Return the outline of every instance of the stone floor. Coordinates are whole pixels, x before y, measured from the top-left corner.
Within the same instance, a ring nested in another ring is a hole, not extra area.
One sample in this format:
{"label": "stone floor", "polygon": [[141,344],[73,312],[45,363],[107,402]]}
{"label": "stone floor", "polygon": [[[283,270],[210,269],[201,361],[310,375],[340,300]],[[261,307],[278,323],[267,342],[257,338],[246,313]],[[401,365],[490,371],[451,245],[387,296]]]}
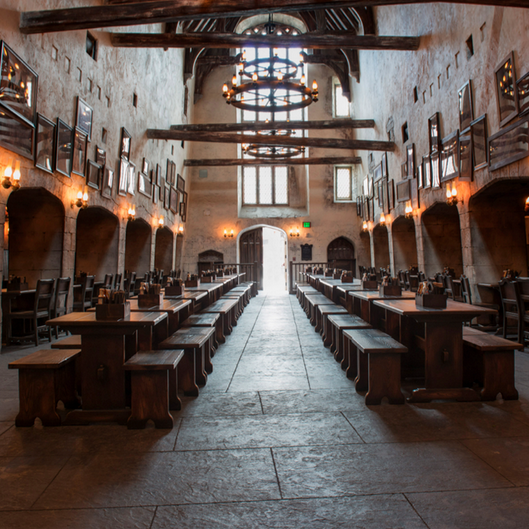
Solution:
{"label": "stone floor", "polygon": [[149,429],[131,432],[121,425],[17,429],[13,423],[17,410],[17,372],[6,369],[9,362],[35,349],[5,350],[0,359],[0,528],[173,528],[183,529],[230,528],[426,528],[529,528],[529,354],[517,354],[517,385],[520,401],[486,403],[437,403],[417,405],[366,407],[307,320],[295,297],[258,295],[247,308],[225,345],[220,347],[214,359],[214,371],[197,399],[186,399],[172,431]]}

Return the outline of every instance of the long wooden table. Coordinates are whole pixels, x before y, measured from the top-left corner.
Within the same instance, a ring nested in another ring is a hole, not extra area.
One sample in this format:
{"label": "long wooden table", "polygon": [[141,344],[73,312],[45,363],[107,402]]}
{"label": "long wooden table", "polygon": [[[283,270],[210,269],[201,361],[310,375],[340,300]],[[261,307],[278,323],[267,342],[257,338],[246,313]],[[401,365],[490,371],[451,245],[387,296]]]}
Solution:
{"label": "long wooden table", "polygon": [[400,295],[396,296],[383,296],[377,291],[357,290],[355,291],[349,291],[348,294],[353,300],[353,313],[372,325],[375,329],[379,326],[379,322],[376,316],[377,311],[373,304],[374,300],[381,299],[415,299],[415,293],[410,291],[402,291]]}
{"label": "long wooden table", "polygon": [[338,291],[338,287],[345,286],[354,286],[355,284],[359,286],[361,284],[359,280],[353,280],[353,282],[342,282],[341,279],[334,279],[328,277],[319,280],[319,284],[321,288],[323,294],[333,301],[338,302],[339,300]]}
{"label": "long wooden table", "polygon": [[[80,368],[82,395],[82,410],[75,410],[69,413],[66,419],[66,424],[82,424],[101,421],[109,421],[126,422],[131,410],[125,409],[127,404],[126,379],[123,364],[141,348],[147,350],[153,349],[152,345],[154,328],[167,320],[167,312],[131,312],[130,318],[113,321],[96,320],[95,312],[73,312],[47,321],[47,325],[58,326],[75,334],[81,335],[81,345]],[[139,336],[143,332],[143,339]]]}
{"label": "long wooden table", "polygon": [[180,323],[186,319],[191,313],[193,305],[192,300],[179,299],[181,300],[164,298],[163,303],[160,305],[148,307],[139,307],[137,298],[129,300],[131,313],[134,312],[151,312],[156,313],[160,312],[167,313],[168,328],[167,337],[171,335],[178,330]]}
{"label": "long wooden table", "polygon": [[[410,349],[419,348],[425,352],[425,387],[415,389],[409,401],[416,402],[428,402],[434,399],[454,399],[460,401],[480,400],[478,394],[471,389],[463,387],[463,354],[462,323],[482,314],[494,314],[494,310],[448,300],[446,309],[437,309],[417,307],[414,299],[380,299],[372,301],[374,305],[385,310],[386,333]],[[424,324],[424,337],[415,334],[411,320]]]}

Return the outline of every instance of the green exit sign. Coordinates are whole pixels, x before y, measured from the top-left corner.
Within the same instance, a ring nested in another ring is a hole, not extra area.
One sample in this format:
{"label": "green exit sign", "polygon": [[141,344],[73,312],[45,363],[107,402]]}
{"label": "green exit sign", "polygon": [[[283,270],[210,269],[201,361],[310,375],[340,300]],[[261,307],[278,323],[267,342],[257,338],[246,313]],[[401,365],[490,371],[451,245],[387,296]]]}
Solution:
{"label": "green exit sign", "polygon": [[303,222],[303,228],[311,228],[311,222]]}

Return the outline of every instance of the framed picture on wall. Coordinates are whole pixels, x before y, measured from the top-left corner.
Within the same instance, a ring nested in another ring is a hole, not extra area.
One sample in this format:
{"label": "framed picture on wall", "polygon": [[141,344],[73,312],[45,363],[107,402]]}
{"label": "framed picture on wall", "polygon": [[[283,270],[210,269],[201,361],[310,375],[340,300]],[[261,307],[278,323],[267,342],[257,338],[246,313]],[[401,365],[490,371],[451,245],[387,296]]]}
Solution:
{"label": "framed picture on wall", "polygon": [[160,196],[160,187],[155,184],[153,184],[152,187],[152,192],[153,204],[158,204]]}
{"label": "framed picture on wall", "polygon": [[120,160],[119,172],[119,176],[118,195],[122,196],[126,196],[128,187],[128,167],[129,163],[127,159],[123,157]]}
{"label": "framed picture on wall", "polygon": [[432,184],[431,167],[430,155],[425,155],[427,156],[423,156],[423,188],[425,189],[430,188]]}
{"label": "framed picture on wall", "polygon": [[387,179],[388,177],[388,171],[387,158],[387,154],[385,151],[382,155],[381,161],[382,173],[382,177]]}
{"label": "framed picture on wall", "polygon": [[177,189],[182,193],[186,192],[185,191],[185,181],[181,175],[177,175]]}
{"label": "framed picture on wall", "polygon": [[96,163],[102,166],[106,166],[106,151],[98,146],[97,145],[95,149],[96,155],[95,154],[96,159]]}
{"label": "framed picture on wall", "polygon": [[495,70],[496,90],[500,124],[501,128],[518,114],[518,92],[516,88],[516,79],[514,63],[514,54],[512,51]]}
{"label": "framed picture on wall", "polygon": [[129,161],[128,165],[127,186],[127,193],[134,196],[135,194],[137,176],[136,175],[136,168],[135,164]]}
{"label": "framed picture on wall", "polygon": [[19,117],[26,123],[34,127],[36,122],[37,110],[38,74],[28,66],[4,41],[0,41],[1,50],[0,53],[0,106],[9,110]]}
{"label": "framed picture on wall", "polygon": [[430,117],[428,121],[429,141],[430,153],[438,152],[440,149],[441,134],[440,133],[440,115],[437,111],[433,116]]}
{"label": "framed picture on wall", "polygon": [[413,143],[412,144],[407,146],[406,151],[407,155],[406,159],[407,171],[407,177],[412,179],[415,178],[415,147]]}
{"label": "framed picture on wall", "polygon": [[440,157],[439,152],[435,151],[430,155],[431,165],[431,172],[432,188],[440,188]]}
{"label": "framed picture on wall", "polygon": [[101,166],[97,164],[92,160],[88,160],[87,164],[86,177],[86,181],[87,185],[95,189],[99,189],[99,179],[101,171]]}
{"label": "framed picture on wall", "polygon": [[173,187],[170,188],[170,193],[169,208],[174,214],[178,213],[178,191]]}
{"label": "framed picture on wall", "polygon": [[171,186],[175,186],[176,165],[172,161],[168,159],[167,162],[167,170],[166,179],[167,183]]}
{"label": "framed picture on wall", "polygon": [[470,127],[466,132],[460,135],[459,140],[459,144],[460,156],[459,154],[460,172],[459,177],[460,181],[471,181],[473,176],[472,153],[472,139]]}
{"label": "framed picture on wall", "polygon": [[424,165],[421,157],[421,160],[417,167],[417,185],[418,189],[422,189],[424,186]]}
{"label": "framed picture on wall", "polygon": [[122,126],[121,132],[120,155],[120,157],[124,157],[126,160],[130,160],[131,146],[131,136],[126,129]]}
{"label": "framed picture on wall", "polygon": [[164,187],[164,208],[167,210],[169,210],[170,204],[170,187],[166,185]]}
{"label": "framed picture on wall", "polygon": [[388,192],[387,190],[388,196],[388,206],[389,210],[390,210],[394,209],[395,205],[395,191],[394,180],[392,179],[388,181]]}
{"label": "framed picture on wall", "polygon": [[420,207],[419,196],[418,187],[418,183],[416,179],[414,179],[410,181],[410,198],[412,206],[413,209],[417,209]]}
{"label": "framed picture on wall", "polygon": [[384,214],[389,214],[390,210],[389,197],[389,192],[388,194],[389,189],[387,181],[384,181],[381,183],[382,187],[382,198],[383,206],[382,206]]}
{"label": "framed picture on wall", "polygon": [[29,159],[34,160],[34,153],[35,147],[34,145],[35,131],[34,127],[11,112],[6,109],[0,107],[0,145],[11,151],[19,154]]}
{"label": "framed picture on wall", "polygon": [[408,180],[401,182],[397,183],[396,190],[396,201],[400,203],[400,202],[404,202],[410,200],[411,197],[410,192],[410,180]]}
{"label": "framed picture on wall", "polygon": [[57,137],[56,142],[55,167],[58,172],[69,177],[71,176],[72,163],[73,147],[72,138],[73,140],[73,129],[59,118],[57,120]]}
{"label": "framed picture on wall", "polygon": [[101,187],[101,195],[106,198],[112,198],[112,193],[114,182],[114,171],[107,166],[103,167],[103,179]]}
{"label": "framed picture on wall", "polygon": [[488,138],[486,114],[484,114],[471,123],[472,149],[473,166],[475,170],[483,168],[488,166],[488,153],[487,142]]}
{"label": "framed picture on wall", "polygon": [[76,121],[76,127],[83,131],[87,135],[88,141],[91,141],[92,130],[93,116],[93,111],[92,107],[87,104],[84,100],[77,96]]}
{"label": "framed picture on wall", "polygon": [[361,196],[357,196],[356,199],[356,213],[358,217],[361,217],[362,215],[362,204],[363,200]]}
{"label": "framed picture on wall", "polygon": [[523,115],[529,111],[529,73],[527,73],[516,82],[517,89],[518,102],[519,110],[519,114]]}
{"label": "framed picture on wall", "polygon": [[156,174],[155,178],[156,178],[155,182],[157,186],[162,186],[162,172],[161,167],[158,163],[156,166]]}
{"label": "framed picture on wall", "polygon": [[180,204],[180,211],[179,211],[182,222],[186,222],[187,214],[187,204],[188,196],[187,192],[183,192],[183,196],[182,201]]}
{"label": "framed picture on wall", "polygon": [[488,142],[489,158],[490,170],[493,171],[529,156],[529,144],[527,140],[529,137],[529,115],[527,115],[506,128],[489,137]]}
{"label": "framed picture on wall", "polygon": [[54,123],[38,113],[37,118],[35,154],[35,166],[49,173],[53,174],[55,165],[54,158],[55,154],[56,126]]}
{"label": "framed picture on wall", "polygon": [[401,164],[401,180],[406,180],[408,176],[408,172],[407,163],[406,161],[405,163]]}
{"label": "framed picture on wall", "polygon": [[374,173],[374,182],[377,183],[383,178],[382,165],[382,161],[381,163],[375,166]]}
{"label": "framed picture on wall", "polygon": [[458,91],[459,107],[459,128],[461,132],[465,132],[469,128],[471,123],[473,119],[473,108],[472,99],[471,82],[470,80]]}
{"label": "framed picture on wall", "polygon": [[87,136],[84,132],[77,128],[75,128],[73,138],[72,172],[80,176],[85,176],[86,169],[87,153]]}
{"label": "framed picture on wall", "polygon": [[451,180],[459,176],[459,131],[456,131],[443,139],[442,143],[441,160],[441,183]]}

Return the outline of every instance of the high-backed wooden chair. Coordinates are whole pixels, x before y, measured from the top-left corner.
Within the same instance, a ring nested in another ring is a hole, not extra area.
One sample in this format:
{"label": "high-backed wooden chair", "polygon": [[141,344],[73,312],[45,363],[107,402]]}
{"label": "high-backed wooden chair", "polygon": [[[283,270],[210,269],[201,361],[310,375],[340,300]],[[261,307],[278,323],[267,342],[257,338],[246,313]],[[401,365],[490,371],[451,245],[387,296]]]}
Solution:
{"label": "high-backed wooden chair", "polygon": [[123,274],[119,273],[115,275],[114,280],[114,284],[113,286],[114,290],[119,290],[121,289],[122,275]]}
{"label": "high-backed wooden chair", "polygon": [[113,283],[113,274],[106,274],[102,288],[107,289],[112,289]]}
{"label": "high-backed wooden chair", "polygon": [[92,301],[94,289],[95,276],[84,276],[81,281],[81,287],[77,289],[74,289],[74,297],[73,310],[77,312],[83,312],[87,310],[92,307]]}
{"label": "high-backed wooden chair", "polygon": [[518,277],[516,281],[517,285],[518,299],[519,305],[519,313],[522,326],[522,331],[518,338],[518,343],[525,344],[525,336],[529,331],[529,278],[525,278]]}
{"label": "high-backed wooden chair", "polygon": [[[48,330],[48,337],[51,343],[51,329],[44,324],[51,316],[51,311],[55,282],[54,278],[45,280],[38,280],[37,284],[33,309],[31,310],[16,311],[3,315],[7,320],[7,343],[8,345],[15,339],[25,338],[33,334],[35,340],[35,344],[39,346],[39,331]],[[22,320],[22,332],[20,336],[13,336],[13,332],[12,325],[15,320]]]}
{"label": "high-backed wooden chair", "polygon": [[[58,278],[55,290],[55,295],[53,304],[52,317],[55,318],[63,315],[67,313],[68,309],[68,302],[70,289],[71,279],[70,277]],[[58,338],[58,327],[55,327],[54,330],[56,338]]]}
{"label": "high-backed wooden chair", "polygon": [[516,281],[510,281],[507,279],[502,279],[499,283],[500,293],[503,311],[503,337],[507,339],[508,331],[508,321],[512,321],[516,322],[516,335],[519,342],[521,342],[520,338],[522,337],[523,331],[523,326],[522,319],[519,312],[520,303],[519,296],[519,287]]}

